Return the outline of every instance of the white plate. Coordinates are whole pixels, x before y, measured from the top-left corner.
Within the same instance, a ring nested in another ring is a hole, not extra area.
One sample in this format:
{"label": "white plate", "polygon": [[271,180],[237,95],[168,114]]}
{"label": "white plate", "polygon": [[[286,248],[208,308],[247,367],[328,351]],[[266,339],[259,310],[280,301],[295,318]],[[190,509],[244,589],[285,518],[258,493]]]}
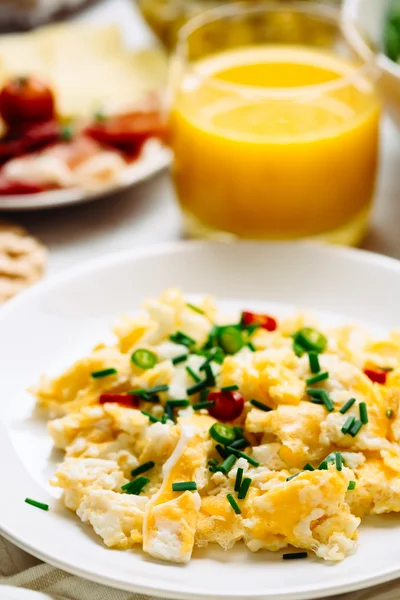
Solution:
{"label": "white plate", "polygon": [[[44,424],[33,411],[34,402],[25,389],[44,372],[54,373],[89,351],[94,343],[109,337],[110,324],[122,313],[136,310],[145,296],[158,294],[169,285],[181,286],[188,294],[212,293],[227,304],[250,309],[263,307],[278,313],[293,308],[311,308],[330,319],[365,322],[374,329],[385,330],[399,325],[400,285],[400,262],[358,251],[313,245],[241,243],[234,245],[201,243],[179,244],[113,255],[77,268],[67,274],[44,282],[13,300],[0,311],[0,352],[1,392],[0,415],[0,482],[0,532],[23,549],[69,572],[118,588],[178,599],[237,599],[299,600],[345,592],[387,581],[400,575],[400,517],[392,516],[367,520],[360,529],[360,546],[353,555],[333,566],[312,558],[287,564],[280,555],[265,552],[252,554],[239,544],[227,554],[215,547],[196,552],[189,566],[176,566],[155,561],[139,551],[122,552],[106,549],[90,529],[60,505],[47,481],[60,457],[54,452]],[[44,512],[23,503],[26,496],[50,503],[50,512]]]}
{"label": "white plate", "polygon": [[152,144],[151,150],[140,158],[134,163],[126,168],[121,178],[121,182],[117,185],[100,188],[93,191],[87,191],[77,188],[50,191],[36,194],[12,195],[13,196],[0,195],[0,210],[7,211],[35,210],[47,208],[59,207],[73,204],[77,204],[96,200],[104,197],[130,188],[137,184],[146,180],[168,167],[171,161],[171,155],[170,150],[160,144]]}

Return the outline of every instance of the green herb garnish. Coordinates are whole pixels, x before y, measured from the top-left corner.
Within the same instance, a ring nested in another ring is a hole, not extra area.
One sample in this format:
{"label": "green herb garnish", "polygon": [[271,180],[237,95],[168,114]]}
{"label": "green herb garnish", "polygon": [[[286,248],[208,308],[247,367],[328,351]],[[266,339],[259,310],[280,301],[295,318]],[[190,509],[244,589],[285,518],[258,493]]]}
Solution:
{"label": "green herb garnish", "polygon": [[152,352],[148,350],[144,349],[138,349],[131,355],[131,359],[134,364],[140,368],[145,370],[152,369],[156,365],[157,361],[157,356]]}
{"label": "green herb garnish", "polygon": [[153,461],[149,461],[145,463],[141,465],[140,465],[131,471],[131,477],[135,477],[154,468],[155,464]]}
{"label": "green herb garnish", "polygon": [[95,379],[117,374],[117,370],[114,368],[107,368],[109,369],[105,369],[92,372],[91,375]]}
{"label": "green herb garnish", "polygon": [[241,514],[241,510],[239,506],[234,498],[232,494],[227,494],[227,497],[228,501],[236,514]]}
{"label": "green herb garnish", "polygon": [[274,409],[261,402],[257,400],[253,399],[250,402],[250,404],[263,411],[268,412]]}
{"label": "green herb garnish", "polygon": [[250,486],[252,482],[251,478],[245,477],[247,478],[244,478],[239,491],[238,494],[238,499],[245,499]]}
{"label": "green herb garnish", "polygon": [[26,503],[42,510],[47,511],[49,510],[49,505],[44,503],[39,502],[30,498],[26,498],[25,500],[25,504]]}
{"label": "green herb garnish", "polygon": [[191,491],[195,491],[197,490],[197,486],[196,482],[192,481],[188,481],[190,482],[177,482],[172,484],[172,490],[175,492]]}

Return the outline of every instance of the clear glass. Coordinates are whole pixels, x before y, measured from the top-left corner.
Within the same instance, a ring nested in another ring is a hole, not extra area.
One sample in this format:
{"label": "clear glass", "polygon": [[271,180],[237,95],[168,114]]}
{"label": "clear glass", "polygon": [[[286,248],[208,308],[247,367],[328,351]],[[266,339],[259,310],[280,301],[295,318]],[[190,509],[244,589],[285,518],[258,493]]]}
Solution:
{"label": "clear glass", "polygon": [[171,73],[171,104],[170,121],[171,144],[174,154],[173,176],[178,199],[183,211],[185,231],[189,236],[222,239],[238,237],[257,239],[289,239],[308,237],[346,244],[357,244],[365,232],[373,196],[378,158],[380,107],[374,84],[375,65],[363,63],[344,39],[336,10],[327,6],[300,2],[283,6],[278,3],[229,5],[201,14],[182,28]]}
{"label": "clear glass", "polygon": [[[207,10],[229,2],[238,1],[236,0],[133,0],[135,4],[139,6],[143,16],[153,31],[165,47],[170,51],[174,50],[177,40],[179,30],[189,19]],[[341,0],[329,0],[333,3],[339,4]],[[255,0],[245,0],[249,3],[254,3]],[[264,2],[273,0],[261,0]],[[288,0],[279,0],[285,2]],[[309,2],[314,0],[305,0]]]}

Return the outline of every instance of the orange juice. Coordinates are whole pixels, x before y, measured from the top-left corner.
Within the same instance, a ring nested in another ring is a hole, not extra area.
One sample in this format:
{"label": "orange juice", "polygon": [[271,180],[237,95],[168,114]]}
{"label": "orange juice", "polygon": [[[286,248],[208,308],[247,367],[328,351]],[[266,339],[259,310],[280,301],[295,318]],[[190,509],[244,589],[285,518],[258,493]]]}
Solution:
{"label": "orange juice", "polygon": [[372,85],[352,63],[327,52],[314,48],[281,45],[237,48],[202,59],[194,64],[182,77],[176,92],[171,118],[171,141],[175,156],[174,179],[179,200],[185,214],[187,227],[192,234],[215,235],[225,234],[256,239],[274,239],[324,235],[327,239],[347,243],[356,243],[364,231],[373,194],[378,152],[379,104]]}

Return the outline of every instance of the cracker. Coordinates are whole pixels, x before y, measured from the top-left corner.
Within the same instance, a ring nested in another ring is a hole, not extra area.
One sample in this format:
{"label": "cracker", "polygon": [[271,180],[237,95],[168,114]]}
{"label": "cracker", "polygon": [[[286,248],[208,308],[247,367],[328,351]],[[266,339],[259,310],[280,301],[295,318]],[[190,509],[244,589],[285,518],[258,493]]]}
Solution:
{"label": "cracker", "polygon": [[37,239],[29,235],[28,232],[21,227],[10,223],[0,222],[0,304],[10,299],[23,290],[41,279],[44,275],[47,261],[47,250]]}

